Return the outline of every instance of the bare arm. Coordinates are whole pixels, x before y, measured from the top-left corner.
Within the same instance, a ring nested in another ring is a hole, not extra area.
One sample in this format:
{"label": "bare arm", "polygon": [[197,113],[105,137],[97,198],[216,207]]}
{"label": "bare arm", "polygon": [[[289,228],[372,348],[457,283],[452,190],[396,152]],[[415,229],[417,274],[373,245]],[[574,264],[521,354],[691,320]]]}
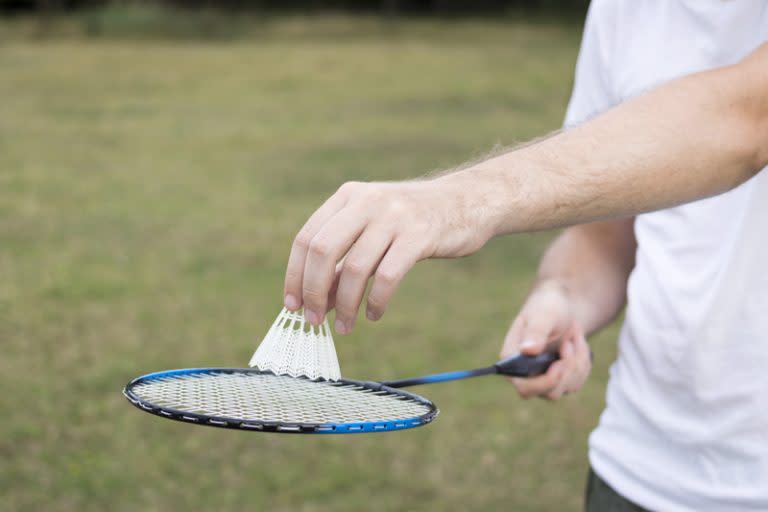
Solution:
{"label": "bare arm", "polygon": [[[368,296],[367,317],[379,319],[403,276],[419,259],[462,256],[480,249],[489,238],[502,234],[554,227],[646,212],[718,194],[743,183],[768,163],[768,43],[738,64],[678,79],[617,107],[579,127],[518,150],[491,159],[461,171],[428,180],[397,183],[347,183],[311,216],[294,241],[286,273],[285,302],[289,310],[303,306],[311,323],[319,323],[332,304],[329,298],[335,296],[338,332],[350,331],[370,276],[374,280]],[[336,273],[335,266],[344,257],[344,263]]]}
{"label": "bare arm", "polygon": [[572,305],[574,318],[587,334],[597,331],[613,320],[625,305],[627,280],[635,262],[636,243],[633,228],[634,218],[628,218],[581,225],[569,228],[550,245],[541,262],[535,288],[554,284],[562,289]]}
{"label": "bare arm", "polygon": [[565,393],[577,391],[587,379],[591,368],[591,359],[585,336],[601,328],[613,319],[625,304],[627,279],[634,265],[636,245],[633,227],[633,218],[629,218],[570,227],[552,243],[541,262],[537,281],[507,333],[501,352],[501,357],[507,357],[521,351],[530,355],[538,354],[545,350],[559,349],[560,359],[542,376],[530,379],[511,379],[522,397],[541,396],[556,400]]}
{"label": "bare arm", "polygon": [[768,47],[767,43],[737,65],[692,75],[673,81],[610,110],[588,123],[525,148],[493,158],[461,172],[445,177],[445,181],[484,183],[488,186],[475,206],[485,205],[482,215],[494,225],[492,235],[567,225],[619,215],[634,214],[665,208],[722,193],[744,182],[768,164]]}

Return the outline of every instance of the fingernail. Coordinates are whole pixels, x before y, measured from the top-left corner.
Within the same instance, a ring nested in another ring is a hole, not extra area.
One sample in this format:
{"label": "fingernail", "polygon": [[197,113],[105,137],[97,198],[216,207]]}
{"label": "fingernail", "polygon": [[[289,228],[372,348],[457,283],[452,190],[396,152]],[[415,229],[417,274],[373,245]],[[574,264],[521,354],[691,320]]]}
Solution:
{"label": "fingernail", "polygon": [[366,310],[366,318],[371,321],[375,321],[378,320],[378,317],[370,310]]}
{"label": "fingernail", "polygon": [[284,304],[286,308],[293,311],[294,310],[298,309],[300,305],[298,300],[294,295],[290,294],[286,294],[284,298]]}
{"label": "fingernail", "polygon": [[522,349],[527,349],[536,347],[536,342],[532,340],[523,340],[525,341],[521,342],[520,347]]}
{"label": "fingernail", "polygon": [[565,342],[565,346],[564,346],[562,351],[563,357],[570,357],[573,353],[573,346],[571,342]]}
{"label": "fingernail", "polygon": [[305,318],[309,321],[310,324],[315,325],[319,325],[320,323],[320,319],[318,314],[311,310],[307,309],[305,309],[304,314]]}
{"label": "fingernail", "polygon": [[336,319],[334,325],[336,332],[340,334],[347,334],[349,331],[347,326],[346,323],[339,319]]}

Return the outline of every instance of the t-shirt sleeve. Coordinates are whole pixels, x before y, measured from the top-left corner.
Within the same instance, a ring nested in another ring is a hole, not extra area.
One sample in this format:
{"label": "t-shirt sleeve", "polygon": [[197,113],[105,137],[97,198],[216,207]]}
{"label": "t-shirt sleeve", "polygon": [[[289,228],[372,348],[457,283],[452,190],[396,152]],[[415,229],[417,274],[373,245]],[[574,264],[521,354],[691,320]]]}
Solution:
{"label": "t-shirt sleeve", "polygon": [[565,117],[564,128],[569,128],[584,122],[608,109],[616,103],[612,85],[612,67],[611,62],[615,37],[613,36],[618,20],[614,13],[618,0],[593,0],[590,5],[585,24],[580,51],[577,61],[573,89]]}

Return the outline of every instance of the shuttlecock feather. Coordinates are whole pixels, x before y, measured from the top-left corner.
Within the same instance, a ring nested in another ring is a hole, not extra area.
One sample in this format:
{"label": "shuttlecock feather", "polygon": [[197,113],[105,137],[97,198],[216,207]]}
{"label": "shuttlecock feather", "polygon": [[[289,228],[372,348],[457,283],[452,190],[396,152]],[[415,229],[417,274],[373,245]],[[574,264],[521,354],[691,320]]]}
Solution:
{"label": "shuttlecock feather", "polygon": [[262,371],[269,371],[277,375],[288,375],[294,377],[306,377],[313,380],[322,379],[333,381],[341,379],[340,369],[330,328],[327,317],[321,326],[312,326],[304,317],[303,310],[292,312],[283,308],[250,360],[250,367],[256,367]]}

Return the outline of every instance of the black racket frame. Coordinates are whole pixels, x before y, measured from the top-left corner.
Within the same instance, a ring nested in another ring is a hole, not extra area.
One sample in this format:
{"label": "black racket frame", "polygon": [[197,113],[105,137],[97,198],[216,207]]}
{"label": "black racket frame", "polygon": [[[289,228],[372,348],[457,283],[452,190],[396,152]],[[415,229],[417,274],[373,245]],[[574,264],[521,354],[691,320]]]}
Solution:
{"label": "black racket frame", "polygon": [[[421,396],[399,389],[392,388],[378,382],[343,379],[329,384],[338,386],[353,385],[376,391],[384,391],[389,395],[401,397],[420,403],[429,409],[426,413],[418,417],[400,421],[367,422],[340,424],[268,422],[254,421],[192,413],[171,408],[158,407],[143,400],[132,390],[135,386],[156,379],[156,374],[149,374],[131,380],[123,390],[123,395],[136,407],[143,411],[168,419],[199,425],[247,431],[306,434],[339,433],[357,433],[398,430],[403,430],[429,424],[440,412],[433,402]],[[264,374],[275,375],[271,372],[254,369],[231,368],[199,368],[193,370],[204,373],[247,374]]]}

